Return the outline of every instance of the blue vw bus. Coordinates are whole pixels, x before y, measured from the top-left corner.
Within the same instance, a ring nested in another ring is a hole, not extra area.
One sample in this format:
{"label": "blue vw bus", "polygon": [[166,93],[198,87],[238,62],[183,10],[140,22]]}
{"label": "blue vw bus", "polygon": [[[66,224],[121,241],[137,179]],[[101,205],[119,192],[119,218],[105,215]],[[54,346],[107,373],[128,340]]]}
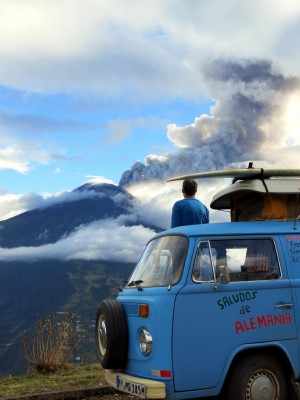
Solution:
{"label": "blue vw bus", "polygon": [[148,243],[130,278],[115,300],[109,299],[102,301],[98,307],[96,323],[96,341],[101,364],[105,370],[106,381],[116,389],[146,399],[188,399],[222,395],[222,399],[237,400],[287,400],[300,398],[299,390],[300,368],[299,346],[300,314],[300,228],[298,198],[300,187],[300,179],[270,178],[264,175],[262,179],[255,176],[251,179],[238,181],[215,196],[211,204],[211,208],[230,209],[232,222],[178,227],[158,234]]}

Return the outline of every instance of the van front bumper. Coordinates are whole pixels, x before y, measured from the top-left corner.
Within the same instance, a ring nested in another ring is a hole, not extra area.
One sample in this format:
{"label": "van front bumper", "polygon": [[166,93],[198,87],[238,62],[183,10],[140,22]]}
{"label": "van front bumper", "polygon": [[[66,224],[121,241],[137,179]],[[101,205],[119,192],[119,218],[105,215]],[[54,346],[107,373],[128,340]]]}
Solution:
{"label": "van front bumper", "polygon": [[129,375],[113,370],[105,370],[105,377],[110,386],[116,389],[136,396],[141,398],[150,399],[165,399],[166,395],[166,388],[164,382],[147,379],[139,378]]}

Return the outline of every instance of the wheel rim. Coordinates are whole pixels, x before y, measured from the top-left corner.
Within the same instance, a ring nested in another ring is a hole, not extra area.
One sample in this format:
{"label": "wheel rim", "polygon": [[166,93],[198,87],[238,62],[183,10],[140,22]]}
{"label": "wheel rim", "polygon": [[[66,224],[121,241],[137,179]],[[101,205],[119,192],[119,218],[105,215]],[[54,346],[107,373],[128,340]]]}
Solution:
{"label": "wheel rim", "polygon": [[279,389],[280,385],[275,375],[271,371],[267,370],[260,370],[251,376],[247,384],[246,393],[246,400],[275,400],[279,399],[280,390]]}
{"label": "wheel rim", "polygon": [[106,323],[103,315],[101,315],[99,319],[98,330],[98,336],[99,350],[102,357],[103,357],[106,355],[107,347],[107,332]]}

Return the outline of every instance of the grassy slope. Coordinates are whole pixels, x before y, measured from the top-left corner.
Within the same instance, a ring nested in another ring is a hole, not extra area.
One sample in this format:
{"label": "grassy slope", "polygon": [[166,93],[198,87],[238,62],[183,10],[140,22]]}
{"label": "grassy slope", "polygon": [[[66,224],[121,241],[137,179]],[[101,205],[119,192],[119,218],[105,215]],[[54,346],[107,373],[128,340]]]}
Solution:
{"label": "grassy slope", "polygon": [[91,365],[79,366],[69,365],[67,369],[55,374],[38,374],[34,373],[30,375],[24,376],[0,377],[0,398],[13,397],[23,395],[31,395],[44,392],[70,390],[79,389],[98,386],[107,384],[104,378],[104,372],[99,364],[89,364]]}

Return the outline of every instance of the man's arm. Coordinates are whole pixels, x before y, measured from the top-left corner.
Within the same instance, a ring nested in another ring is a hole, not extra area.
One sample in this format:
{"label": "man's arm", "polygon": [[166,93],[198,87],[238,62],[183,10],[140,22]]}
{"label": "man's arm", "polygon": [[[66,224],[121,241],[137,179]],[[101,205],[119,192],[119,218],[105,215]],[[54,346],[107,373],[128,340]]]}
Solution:
{"label": "man's arm", "polygon": [[206,211],[203,219],[203,223],[209,223],[209,211],[205,205],[205,209]]}
{"label": "man's arm", "polygon": [[181,225],[181,218],[178,205],[176,202],[173,206],[172,211],[171,224],[171,228],[173,228]]}

